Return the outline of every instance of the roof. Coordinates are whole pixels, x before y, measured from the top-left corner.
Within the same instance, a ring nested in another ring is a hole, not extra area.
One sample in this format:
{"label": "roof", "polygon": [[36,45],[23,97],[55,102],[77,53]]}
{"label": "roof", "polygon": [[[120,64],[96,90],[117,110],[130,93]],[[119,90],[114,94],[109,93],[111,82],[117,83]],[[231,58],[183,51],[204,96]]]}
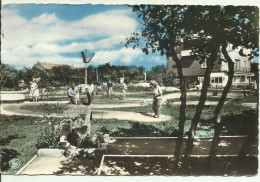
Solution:
{"label": "roof", "polygon": [[[182,67],[183,75],[186,76],[196,76],[196,77],[200,76],[204,76],[206,69],[202,69],[200,64],[199,61],[197,61],[193,59],[190,57],[182,57],[181,59],[182,63]],[[174,72],[178,75],[177,67],[176,66],[175,62],[173,62],[172,67]]]}
{"label": "roof", "polygon": [[[35,68],[36,67],[39,69],[50,70],[54,67],[56,66],[60,66],[63,64],[57,64],[42,62],[37,62],[37,64],[35,64]],[[69,67],[73,68],[75,67],[71,66]]]}

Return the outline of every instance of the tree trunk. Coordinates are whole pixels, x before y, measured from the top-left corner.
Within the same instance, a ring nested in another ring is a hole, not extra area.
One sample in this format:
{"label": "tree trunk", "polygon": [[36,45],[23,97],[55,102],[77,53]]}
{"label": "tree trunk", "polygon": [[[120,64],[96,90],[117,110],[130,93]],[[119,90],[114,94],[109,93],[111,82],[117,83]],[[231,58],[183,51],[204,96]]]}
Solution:
{"label": "tree trunk", "polygon": [[207,59],[207,66],[206,71],[204,77],[203,85],[201,91],[200,99],[198,105],[197,105],[195,113],[191,123],[191,126],[189,132],[187,144],[186,143],[185,156],[186,160],[187,160],[192,151],[194,138],[196,129],[199,121],[201,117],[202,110],[203,110],[206,99],[208,88],[210,84],[210,75],[212,71],[212,69],[217,58],[217,57],[219,46],[213,46],[211,50],[211,54],[209,59]]}
{"label": "tree trunk", "polygon": [[181,150],[183,141],[184,127],[186,119],[185,121],[185,119],[186,99],[186,81],[182,71],[182,65],[180,60],[175,53],[172,55],[174,60],[175,60],[178,72],[178,74],[180,81],[180,86],[181,94],[180,101],[181,99],[180,114],[180,118],[178,126],[179,126],[178,137],[177,144],[176,142],[176,147],[174,153],[175,162],[174,163],[174,168],[177,169],[179,164],[181,154]]}
{"label": "tree trunk", "polygon": [[222,107],[223,107],[224,103],[225,102],[229,91],[232,85],[232,82],[234,74],[234,63],[228,54],[227,50],[226,49],[227,45],[223,45],[222,48],[222,52],[224,56],[228,63],[229,72],[228,73],[228,80],[226,85],[222,93],[222,95],[214,112],[214,116],[215,130],[209,157],[210,157],[211,168],[214,169],[216,162],[216,154],[218,146],[220,133],[221,133],[222,126],[221,121],[221,115],[220,115]]}

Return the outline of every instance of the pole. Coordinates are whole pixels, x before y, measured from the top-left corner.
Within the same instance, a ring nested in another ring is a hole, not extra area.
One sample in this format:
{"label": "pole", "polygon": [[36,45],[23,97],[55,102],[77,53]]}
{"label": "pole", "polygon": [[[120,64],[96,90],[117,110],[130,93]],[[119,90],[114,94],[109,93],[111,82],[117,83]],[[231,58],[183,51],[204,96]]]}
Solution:
{"label": "pole", "polygon": [[98,83],[98,71],[96,67],[96,79]]}
{"label": "pole", "polygon": [[144,77],[145,77],[144,80],[146,84],[146,70],[145,68]]}
{"label": "pole", "polygon": [[87,84],[87,63],[85,63],[85,84]]}

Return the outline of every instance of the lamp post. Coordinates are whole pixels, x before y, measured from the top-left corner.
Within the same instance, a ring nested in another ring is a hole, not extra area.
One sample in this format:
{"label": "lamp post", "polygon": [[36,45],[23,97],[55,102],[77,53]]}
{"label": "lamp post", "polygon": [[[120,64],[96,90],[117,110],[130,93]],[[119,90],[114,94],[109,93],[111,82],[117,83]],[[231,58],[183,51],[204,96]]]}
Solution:
{"label": "lamp post", "polygon": [[146,84],[146,68],[144,71],[144,81]]}
{"label": "lamp post", "polygon": [[87,63],[85,63],[85,84],[87,84]]}
{"label": "lamp post", "polygon": [[96,67],[96,79],[98,83],[98,69]]}
{"label": "lamp post", "polygon": [[81,55],[83,59],[83,63],[85,63],[85,84],[87,84],[87,63],[89,63],[95,54],[96,53],[91,53],[89,57],[87,57],[87,50],[83,51],[81,51]]}

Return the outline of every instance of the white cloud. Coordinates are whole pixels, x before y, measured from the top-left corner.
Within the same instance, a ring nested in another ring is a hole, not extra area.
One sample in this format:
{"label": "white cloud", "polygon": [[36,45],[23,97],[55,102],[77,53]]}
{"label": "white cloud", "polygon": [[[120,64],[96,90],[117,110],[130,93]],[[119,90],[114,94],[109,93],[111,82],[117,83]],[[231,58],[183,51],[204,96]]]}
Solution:
{"label": "white cloud", "polygon": [[96,63],[101,64],[107,63],[108,62],[113,63],[117,61],[118,61],[122,63],[129,63],[135,59],[138,56],[142,54],[141,50],[136,50],[138,49],[133,50],[133,49],[122,48],[118,50],[108,51],[100,51],[96,52],[96,53],[92,60],[93,61]]}
{"label": "white cloud", "polygon": [[43,14],[38,17],[32,19],[31,22],[37,24],[43,25],[47,25],[53,23],[60,23],[59,19],[54,15],[56,14],[49,14],[51,15],[47,14]]}
{"label": "white cloud", "polygon": [[[82,51],[83,49],[96,50],[97,61],[102,63],[106,57],[112,61],[119,59],[123,62],[128,63],[141,51],[131,51],[124,48],[117,50],[113,47],[121,43],[131,32],[135,31],[137,25],[134,19],[127,16],[131,12],[127,10],[112,10],[88,16],[74,22],[70,22],[59,19],[55,14],[42,14],[29,20],[21,17],[17,11],[3,8],[2,11],[2,27],[4,34],[4,39],[2,36],[2,42],[1,46],[2,54],[2,62],[10,64],[23,64],[27,66],[32,66],[37,61],[61,63],[70,63],[77,64],[77,62],[81,61],[81,58],[67,58],[59,55],[62,53],[73,53]],[[84,42],[76,42],[75,40],[83,38],[87,40]],[[56,42],[69,42],[74,40],[74,42],[60,45]]]}

